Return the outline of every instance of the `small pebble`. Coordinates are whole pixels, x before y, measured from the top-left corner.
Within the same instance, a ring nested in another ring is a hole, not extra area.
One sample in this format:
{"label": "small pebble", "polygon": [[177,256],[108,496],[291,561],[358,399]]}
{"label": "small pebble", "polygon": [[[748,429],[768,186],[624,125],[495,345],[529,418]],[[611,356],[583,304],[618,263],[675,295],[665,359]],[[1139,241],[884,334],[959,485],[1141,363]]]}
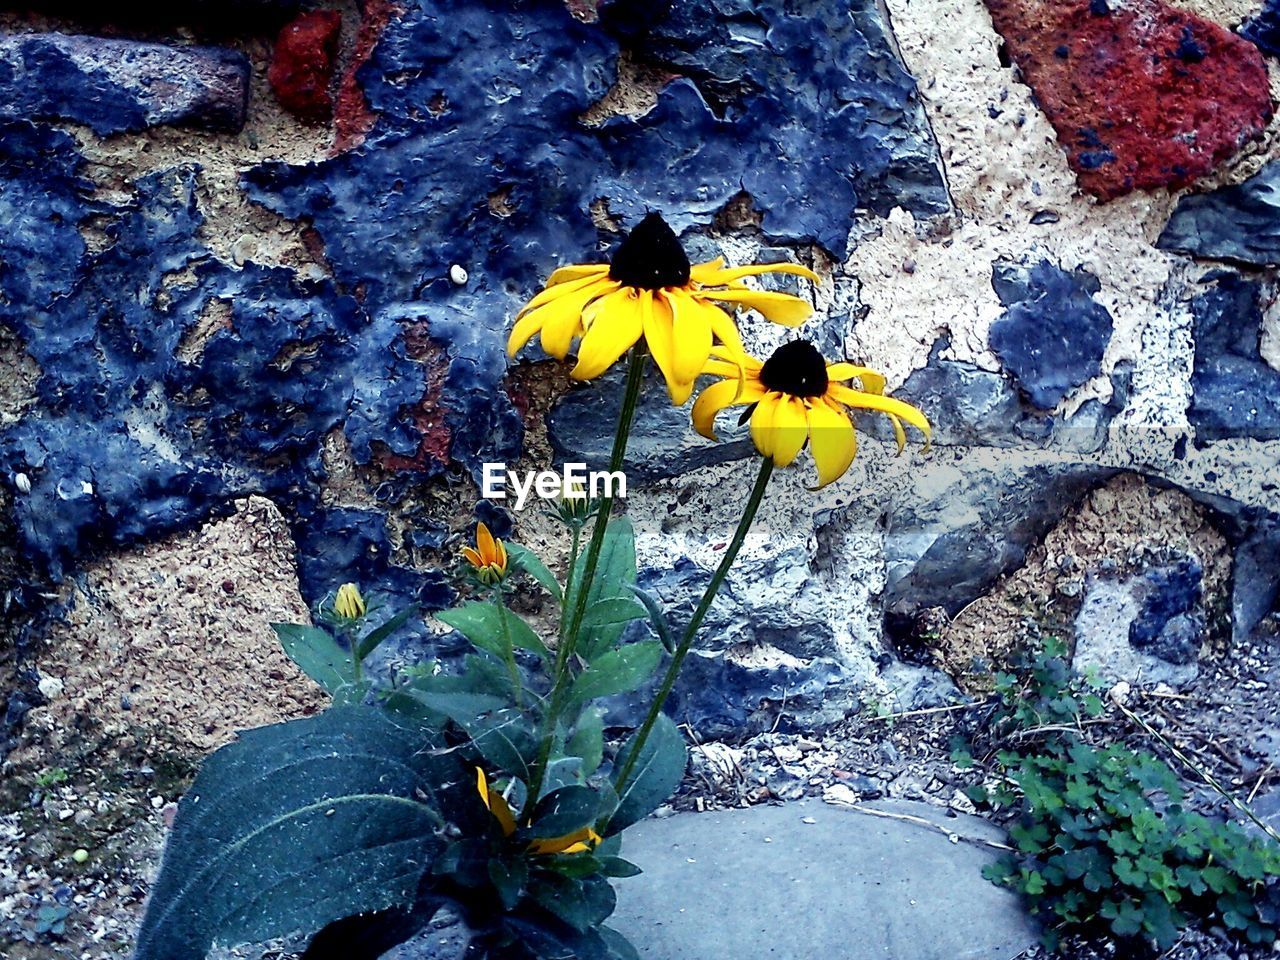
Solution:
{"label": "small pebble", "polygon": [[809,816],[807,816],[802,818],[801,822],[805,824],[809,824],[811,825],[816,823],[816,819]]}
{"label": "small pebble", "polygon": [[77,863],[82,864],[88,861],[90,855],[86,848],[77,848],[72,855],[72,859]]}
{"label": "small pebble", "polygon": [[32,488],[31,482],[29,477],[26,473],[18,472],[14,478],[14,484],[17,490],[23,494],[29,494]]}
{"label": "small pebble", "polygon": [[449,269],[449,275],[450,279],[455,285],[462,286],[468,282],[469,276],[468,272],[465,268],[458,264],[453,264]]}

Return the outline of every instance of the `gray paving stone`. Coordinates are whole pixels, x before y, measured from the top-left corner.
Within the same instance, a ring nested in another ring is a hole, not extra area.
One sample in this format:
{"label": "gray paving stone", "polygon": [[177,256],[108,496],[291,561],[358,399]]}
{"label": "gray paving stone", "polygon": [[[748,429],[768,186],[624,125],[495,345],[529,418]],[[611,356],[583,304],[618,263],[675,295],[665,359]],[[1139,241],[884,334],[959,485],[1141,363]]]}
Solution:
{"label": "gray paving stone", "polygon": [[646,871],[641,877],[618,882],[618,909],[611,921],[649,960],[1008,960],[1035,943],[1038,935],[1015,897],[983,880],[979,871],[999,853],[981,842],[1002,837],[989,823],[972,817],[950,818],[933,806],[888,801],[867,805],[873,809],[923,818],[952,832],[957,841],[931,827],[813,801],[651,820],[629,829],[623,854]]}

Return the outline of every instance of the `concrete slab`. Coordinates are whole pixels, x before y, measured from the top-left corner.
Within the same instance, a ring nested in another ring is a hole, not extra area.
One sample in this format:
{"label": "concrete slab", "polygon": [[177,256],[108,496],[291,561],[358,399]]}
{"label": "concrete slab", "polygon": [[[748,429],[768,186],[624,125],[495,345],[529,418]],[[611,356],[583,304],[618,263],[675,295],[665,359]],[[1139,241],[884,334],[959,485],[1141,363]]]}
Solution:
{"label": "concrete slab", "polygon": [[1002,838],[993,825],[973,817],[950,817],[933,806],[888,801],[866,805],[881,812],[918,818],[932,824],[892,819],[813,800],[790,804],[645,821],[628,830],[623,855],[645,869],[642,876],[617,883],[618,909],[609,923],[630,939],[644,958],[664,960],[1009,960],[1036,942],[1039,935],[1014,896],[984,881],[979,871],[999,853],[982,842]]}

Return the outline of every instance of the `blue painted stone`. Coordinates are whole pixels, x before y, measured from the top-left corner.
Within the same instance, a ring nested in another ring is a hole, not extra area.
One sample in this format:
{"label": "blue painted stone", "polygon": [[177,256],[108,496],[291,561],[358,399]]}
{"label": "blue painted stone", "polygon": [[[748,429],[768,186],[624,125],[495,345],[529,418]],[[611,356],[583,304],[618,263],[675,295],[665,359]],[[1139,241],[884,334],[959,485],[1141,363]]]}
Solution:
{"label": "blue painted stone", "polygon": [[[1131,371],[1119,368],[1113,376],[1113,398],[1105,404],[1092,400],[1085,403],[1070,420],[1054,416],[1028,405],[1007,376],[961,361],[944,359],[942,355],[949,347],[949,340],[945,336],[934,343],[928,363],[912,374],[892,395],[926,411],[933,427],[933,443],[937,446],[977,446],[999,448],[1017,448],[1034,445],[1079,451],[1098,451],[1105,445],[1108,425],[1127,402]],[[866,422],[880,440],[892,439],[892,430],[883,418],[867,418]]]}
{"label": "blue painted stone", "polygon": [[1220,271],[1206,278],[1211,284],[1191,301],[1195,351],[1189,419],[1199,441],[1211,441],[1234,437],[1280,439],[1280,374],[1263,360],[1260,353],[1261,324],[1266,295],[1262,282],[1245,278],[1232,272]]}
{"label": "blue painted stone", "polygon": [[1198,559],[1188,555],[1171,564],[1150,567],[1130,586],[1140,603],[1139,612],[1130,625],[1129,642],[1135,647],[1169,662],[1183,664],[1195,661],[1204,631],[1204,619],[1190,616],[1200,604],[1202,593],[1203,568]]}
{"label": "blue painted stone", "polygon": [[34,120],[63,120],[87,125],[100,135],[140,130],[159,125],[178,125],[233,132],[243,127],[249,87],[250,66],[246,56],[237,50],[197,46],[179,46],[54,33],[29,33],[0,36],[0,117]]}
{"label": "blue painted stone", "polygon": [[1261,171],[1241,184],[1226,186],[1206,193],[1188,194],[1181,198],[1157,242],[1158,248],[1189,254],[1197,257],[1232,261],[1259,266],[1280,264],[1280,163],[1272,162],[1263,167]]}
{"label": "blue painted stone", "polygon": [[993,270],[993,287],[1008,311],[991,326],[989,345],[1032,404],[1044,410],[1051,410],[1075,388],[1101,373],[1101,361],[1112,334],[1113,322],[1109,312],[1092,298],[1101,289],[1098,279],[1084,270],[1066,271],[1044,260],[1030,266],[1009,262],[997,263]]}
{"label": "blue painted stone", "polygon": [[1239,34],[1256,45],[1265,53],[1272,56],[1280,56],[1280,0],[1263,0],[1261,10],[1252,18],[1244,22],[1238,29]]}

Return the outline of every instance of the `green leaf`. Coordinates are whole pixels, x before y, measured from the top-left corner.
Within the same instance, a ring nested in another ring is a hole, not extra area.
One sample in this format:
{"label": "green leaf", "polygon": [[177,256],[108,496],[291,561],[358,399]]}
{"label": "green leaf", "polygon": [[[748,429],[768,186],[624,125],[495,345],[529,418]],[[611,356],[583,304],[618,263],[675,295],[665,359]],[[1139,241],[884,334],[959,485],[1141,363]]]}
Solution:
{"label": "green leaf", "polygon": [[588,777],[597,770],[603,758],[604,736],[604,710],[598,707],[588,707],[579,716],[573,733],[566,746],[567,755],[581,757],[583,775]]}
{"label": "green leaf", "polygon": [[543,797],[535,807],[530,828],[532,836],[536,838],[559,838],[594,823],[600,812],[600,799],[597,792],[588,787],[580,785],[571,785],[557,789]]}
{"label": "green leaf", "polygon": [[472,601],[454,609],[435,614],[438,619],[457,630],[477,648],[493,655],[505,662],[511,658],[513,647],[529,650],[536,653],[545,660],[551,657],[545,645],[524,620],[504,607],[487,602]]}
{"label": "green leaf", "polygon": [[[636,578],[634,535],[630,520],[624,516],[610,521],[605,533],[593,582],[587,596],[587,613],[598,604],[611,599],[630,599],[632,586]],[[616,646],[625,628],[625,623],[612,623],[593,627],[582,626],[576,650],[588,662]],[[570,589],[566,592],[563,609],[573,611],[583,574],[587,550],[583,550],[575,564]]]}
{"label": "green leaf", "polygon": [[475,747],[486,760],[502,771],[516,776],[528,784],[530,778],[529,767],[534,761],[538,748],[536,737],[524,712],[500,706],[496,698],[475,694],[457,693],[430,695],[423,700],[431,708],[447,716],[466,732]]}
{"label": "green leaf", "polygon": [[[648,815],[674,793],[684,775],[687,759],[687,752],[684,739],[674,722],[664,714],[659,714],[631,772],[629,780],[619,792],[619,802],[603,834],[607,836],[617,833]],[[635,744],[634,733],[619,753],[615,765],[615,786],[617,773],[626,764]]]}
{"label": "green leaf", "polygon": [[620,857],[610,857],[602,860],[602,871],[605,876],[612,878],[628,878],[640,875],[643,871],[636,865]]}
{"label": "green leaf", "polygon": [[669,654],[674,654],[677,648],[678,642],[671,632],[663,612],[654,598],[648,593],[637,586],[632,585],[632,592],[644,607],[647,613],[651,624],[659,640]]}
{"label": "green leaf", "polygon": [[507,543],[506,548],[511,559],[518,567],[530,575],[540,584],[559,602],[562,598],[562,589],[556,577],[532,551],[518,544]]}
{"label": "green leaf", "polygon": [[574,682],[566,702],[566,710],[598,698],[631,691],[640,686],[653,675],[664,653],[661,643],[654,641],[643,641],[629,644],[603,654],[590,663]]}
{"label": "green leaf", "polygon": [[647,608],[634,600],[619,597],[602,601],[589,607],[584,616],[582,624],[584,628],[602,627],[617,624],[624,624],[647,617]]}
{"label": "green leaf", "polygon": [[490,880],[497,891],[505,909],[509,911],[514,909],[519,902],[529,878],[528,867],[523,859],[515,859],[508,861],[491,859],[487,868]]}
{"label": "green leaf", "polygon": [[351,653],[338,644],[334,636],[322,628],[298,624],[272,623],[273,627],[287,656],[308,676],[319,684],[331,695],[340,687],[354,680],[354,668]]}
{"label": "green leaf", "polygon": [[357,645],[357,653],[360,660],[365,660],[376,648],[419,611],[418,605],[410,605],[368,633]]}
{"label": "green leaf", "polygon": [[460,776],[454,757],[434,750],[430,730],[372,707],[336,707],[316,717],[247,731],[209,757],[180,805],[137,941],[135,960],[168,960],[203,957],[214,939],[228,944],[263,940],[295,931],[312,932],[342,917],[410,904],[440,842],[435,834],[439,816],[418,798],[421,787]]}
{"label": "green leaf", "polygon": [[612,913],[616,903],[616,897],[611,886],[605,878],[598,876],[571,878],[548,871],[540,871],[535,881],[530,885],[529,894],[532,899],[551,914],[577,931],[582,932],[596,927]]}

